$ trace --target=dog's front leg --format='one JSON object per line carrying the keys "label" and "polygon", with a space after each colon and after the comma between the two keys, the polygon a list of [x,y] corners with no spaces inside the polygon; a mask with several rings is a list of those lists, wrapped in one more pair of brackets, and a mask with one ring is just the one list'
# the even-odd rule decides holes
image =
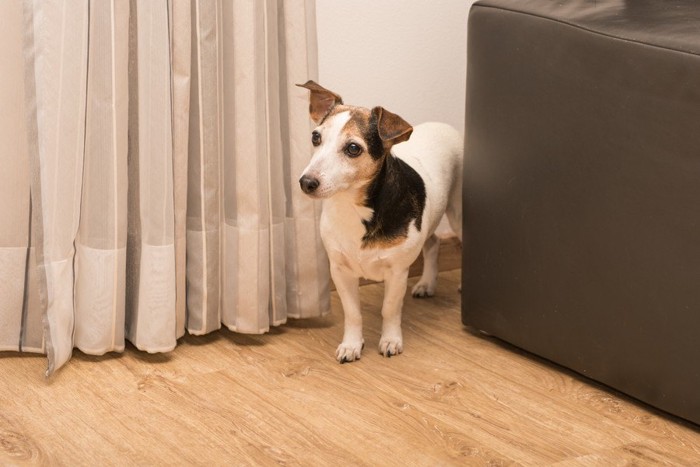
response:
{"label": "dog's front leg", "polygon": [[361,307],[359,295],[359,279],[344,269],[338,266],[332,265],[331,270],[331,275],[342,303],[344,316],[344,336],[342,341],[336,351],[336,358],[340,363],[351,362],[360,358],[364,342],[362,335],[362,324]]}
{"label": "dog's front leg", "polygon": [[402,307],[407,286],[408,273],[408,269],[398,271],[391,271],[385,279],[385,289],[382,310],[382,334],[379,345],[379,350],[382,355],[389,357],[402,353],[403,349],[401,322]]}

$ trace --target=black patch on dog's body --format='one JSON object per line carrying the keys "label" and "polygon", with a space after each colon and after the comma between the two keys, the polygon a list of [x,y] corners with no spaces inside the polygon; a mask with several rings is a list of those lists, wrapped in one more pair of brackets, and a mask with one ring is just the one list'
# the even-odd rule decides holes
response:
{"label": "black patch on dog's body", "polygon": [[363,222],[367,232],[362,239],[362,248],[368,248],[394,245],[406,238],[411,221],[415,221],[416,228],[420,231],[426,198],[426,193],[424,181],[416,171],[406,163],[400,159],[388,154],[384,160],[381,168],[368,186],[365,206],[373,210],[372,218]]}

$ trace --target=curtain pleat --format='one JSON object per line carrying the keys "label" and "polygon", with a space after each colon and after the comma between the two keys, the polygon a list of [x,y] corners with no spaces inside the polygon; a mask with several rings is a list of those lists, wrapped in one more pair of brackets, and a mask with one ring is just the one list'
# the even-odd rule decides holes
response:
{"label": "curtain pleat", "polygon": [[79,227],[76,240],[75,279],[75,319],[74,346],[86,353],[100,355],[110,351],[121,351],[124,347],[124,331],[126,283],[128,111],[128,47],[129,3],[116,0],[89,3],[88,63],[87,72],[87,98],[85,114],[85,142]]}
{"label": "curtain pleat", "polygon": [[265,49],[265,74],[262,80],[265,84],[263,102],[265,113],[263,128],[266,132],[266,168],[268,183],[263,196],[269,195],[269,244],[270,302],[269,325],[277,326],[287,321],[286,270],[285,245],[287,240],[285,230],[285,191],[279,188],[284,187],[284,156],[281,132],[282,115],[281,100],[284,91],[280,87],[280,49],[279,44],[283,36],[284,29],[280,29],[278,19],[284,4],[273,1],[267,1],[264,13]]}
{"label": "curtain pleat", "polygon": [[186,326],[186,249],[187,219],[188,161],[189,127],[191,59],[191,0],[169,0],[169,30],[171,49],[171,75],[170,82],[171,86],[173,174],[174,221],[176,281],[176,334],[178,338],[185,334]]}
{"label": "curtain pleat", "polygon": [[[243,0],[224,2],[223,28],[224,74],[233,78],[224,82],[224,160],[223,169],[225,173],[223,235],[225,257],[224,272],[223,323],[232,330],[248,333],[259,333],[269,330],[270,288],[270,185],[269,180],[270,164],[266,104],[267,77],[265,65],[269,49],[266,34],[266,12],[270,6],[269,2],[250,2]],[[250,153],[259,155],[255,160],[251,160]]]}
{"label": "curtain pleat", "polygon": [[176,282],[175,253],[172,125],[171,65],[168,3],[161,1],[140,0],[132,2],[131,43],[132,65],[130,70],[129,129],[129,230],[127,254],[127,271],[128,285],[126,321],[127,337],[137,348],[151,352],[163,352],[171,350],[176,346],[177,333],[175,308],[176,304]]}
{"label": "curtain pleat", "polygon": [[284,152],[284,186],[286,194],[285,218],[286,246],[285,252],[287,275],[287,316],[294,318],[307,318],[325,315],[330,309],[329,280],[329,265],[326,255],[318,253],[324,251],[319,231],[321,204],[305,196],[298,188],[298,178],[307,164],[310,152],[308,136],[312,126],[308,116],[308,107],[300,104],[308,100],[308,91],[293,85],[318,75],[315,18],[315,2],[311,0],[287,0],[279,3],[281,13],[277,16],[283,33],[280,43],[283,51],[280,55],[280,76],[281,116],[280,121]]}
{"label": "curtain pleat", "polygon": [[240,333],[262,333],[293,318],[321,316],[330,310],[328,263],[317,231],[321,205],[300,193],[297,180],[311,153],[306,92],[293,85],[317,77],[314,0],[104,0],[27,1],[23,4],[0,1],[0,15],[10,26],[0,31],[0,57],[9,65],[0,78],[0,103],[26,120],[0,114],[0,137],[13,143],[0,146],[0,207],[0,273],[6,278],[0,285],[0,350],[47,352],[50,372],[67,362],[74,347],[92,355],[123,350],[127,339],[144,352],[171,351],[184,333],[205,334],[223,326]]}
{"label": "curtain pleat", "polygon": [[220,328],[221,324],[220,301],[221,282],[220,251],[221,239],[219,225],[221,204],[220,200],[222,140],[221,129],[222,112],[220,94],[221,90],[220,75],[220,4],[214,0],[192,0],[192,67],[190,99],[189,161],[188,166],[187,271],[188,285],[187,296],[189,333],[204,334]]}
{"label": "curtain pleat", "polygon": [[0,6],[0,17],[4,19],[4,26],[0,31],[0,63],[4,64],[4,72],[0,74],[0,102],[4,103],[4,111],[0,115],[0,163],[3,168],[0,172],[0,274],[3,279],[0,283],[0,296],[2,300],[0,311],[0,350],[28,351],[39,352],[43,351],[43,332],[35,278],[33,274],[34,268],[28,267],[34,260],[30,239],[30,181],[28,148],[26,120],[17,116],[25,116],[24,87],[23,31],[23,13],[22,4],[18,2],[2,2]]}
{"label": "curtain pleat", "polygon": [[88,5],[86,1],[25,2],[25,102],[29,116],[27,120],[30,145],[30,165],[33,176],[32,187],[32,227],[35,233],[39,281],[43,286],[40,291],[41,303],[45,310],[47,350],[49,357],[49,372],[60,366],[71,357],[75,322],[73,264],[76,248],[76,239],[81,213],[81,195],[86,134],[86,92],[89,18]]}

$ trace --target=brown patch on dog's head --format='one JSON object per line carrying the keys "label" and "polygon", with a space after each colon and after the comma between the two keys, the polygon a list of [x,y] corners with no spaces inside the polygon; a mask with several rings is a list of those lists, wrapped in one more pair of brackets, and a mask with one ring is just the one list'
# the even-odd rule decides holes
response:
{"label": "brown patch on dog's head", "polygon": [[353,143],[357,144],[362,148],[362,152],[358,157],[350,158],[350,161],[357,167],[357,181],[363,184],[369,183],[374,177],[380,168],[381,160],[386,153],[382,145],[378,143],[376,132],[372,127],[371,122],[371,113],[368,108],[343,106],[337,110],[340,111],[346,110],[350,112],[350,118],[341,131],[346,144]]}
{"label": "brown patch on dog's head", "polygon": [[334,107],[343,103],[342,99],[339,95],[328,90],[311,80],[310,80],[303,84],[297,84],[297,86],[310,90],[310,101],[309,110],[311,118],[316,124],[320,124]]}

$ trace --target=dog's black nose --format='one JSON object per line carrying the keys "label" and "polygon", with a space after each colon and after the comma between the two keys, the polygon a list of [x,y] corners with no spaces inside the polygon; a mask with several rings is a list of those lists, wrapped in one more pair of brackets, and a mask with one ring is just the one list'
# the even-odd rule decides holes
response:
{"label": "dog's black nose", "polygon": [[299,182],[301,187],[301,188],[304,193],[309,194],[313,193],[318,187],[320,183],[318,179],[305,175],[300,178]]}

